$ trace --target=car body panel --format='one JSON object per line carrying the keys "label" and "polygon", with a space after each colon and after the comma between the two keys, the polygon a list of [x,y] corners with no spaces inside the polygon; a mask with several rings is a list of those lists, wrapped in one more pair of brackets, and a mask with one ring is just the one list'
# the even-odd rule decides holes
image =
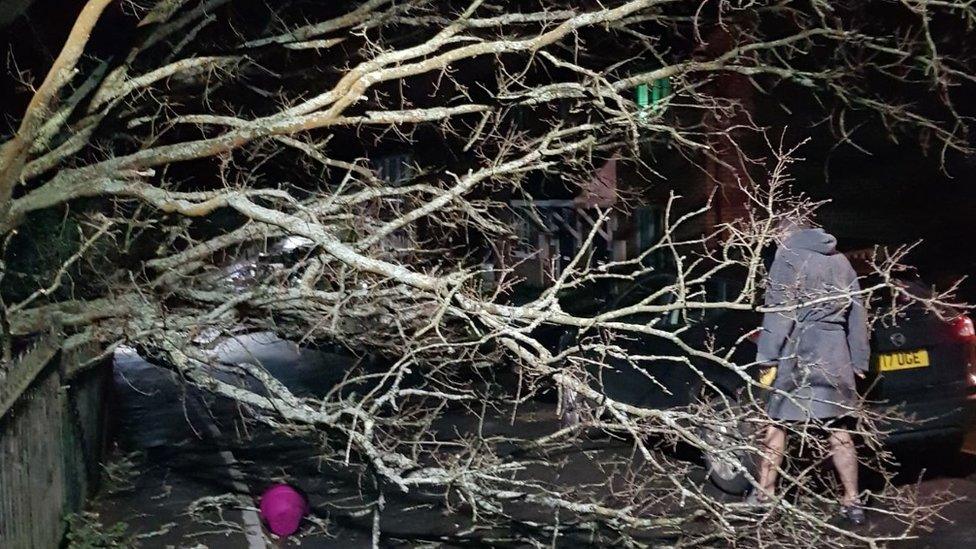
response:
{"label": "car body panel", "polygon": [[[911,421],[886,421],[881,427],[891,441],[915,437],[956,435],[965,431],[971,423],[976,407],[976,388],[970,375],[976,350],[973,338],[959,338],[946,319],[919,309],[908,309],[893,323],[876,325],[872,334],[872,358],[871,369],[866,379],[859,382],[859,387],[869,406],[882,413],[891,410],[910,417]],[[718,390],[730,396],[742,393],[747,384],[742,375],[758,379],[763,369],[763,365],[755,364],[755,345],[745,337],[762,323],[762,315],[752,310],[719,310],[695,319],[684,318],[677,322],[660,321],[655,327],[672,331],[683,341],[694,347],[700,347],[703,341],[712,341],[719,354],[724,354],[738,342],[730,357],[731,363],[748,366],[740,373],[705,359],[692,359],[692,363],[702,376],[683,363],[664,360],[642,362],[638,368],[622,357],[611,358],[602,366],[591,364],[586,368],[599,380],[600,387],[608,397],[633,405],[662,408],[688,405],[704,389]],[[630,356],[682,356],[686,354],[674,343],[660,337],[638,336],[615,341]],[[925,348],[931,361],[929,367],[879,372],[878,353],[910,351]],[[624,320],[643,325],[652,319],[634,315]],[[619,298],[608,307],[619,307]],[[577,333],[567,339],[576,342]]]}

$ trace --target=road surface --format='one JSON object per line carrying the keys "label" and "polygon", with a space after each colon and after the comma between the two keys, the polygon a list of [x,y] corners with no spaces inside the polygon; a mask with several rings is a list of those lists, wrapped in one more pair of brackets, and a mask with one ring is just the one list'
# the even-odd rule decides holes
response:
{"label": "road surface", "polygon": [[[139,450],[138,474],[125,489],[105,490],[93,503],[104,525],[126,522],[132,535],[152,535],[139,540],[140,547],[253,548],[274,546],[257,527],[253,496],[275,480],[294,479],[309,493],[313,506],[322,509],[324,501],[369,504],[342,472],[324,469],[315,457],[315,447],[307,441],[266,434],[243,419],[231,402],[183,388],[172,373],[146,363],[132,351],[122,351],[116,357],[114,400],[119,403],[119,442],[124,448]],[[923,500],[949,491],[961,499],[948,506],[932,532],[919,532],[917,539],[897,543],[899,548],[976,547],[976,435],[967,442],[967,451],[926,472],[918,487]],[[341,374],[346,358],[340,355],[303,350],[291,343],[260,335],[222,344],[216,351],[225,362],[259,362],[293,391],[313,395],[328,390]],[[464,526],[463,520],[418,506],[409,510],[388,509],[382,517],[384,531],[403,538],[435,542]],[[301,529],[301,548],[370,547],[370,520],[335,522],[324,512]],[[580,447],[565,474],[578,476],[582,482],[608,453],[629,451],[626,443]],[[550,405],[527,409],[526,422],[543,430],[555,424]],[[909,462],[902,470],[900,482],[911,485],[923,471]],[[877,531],[891,527],[875,516],[864,528]],[[195,501],[199,511],[192,517],[186,513]],[[213,498],[214,506],[200,505],[202,498]],[[924,454],[924,447],[906,455]],[[705,483],[703,471],[698,481]]]}

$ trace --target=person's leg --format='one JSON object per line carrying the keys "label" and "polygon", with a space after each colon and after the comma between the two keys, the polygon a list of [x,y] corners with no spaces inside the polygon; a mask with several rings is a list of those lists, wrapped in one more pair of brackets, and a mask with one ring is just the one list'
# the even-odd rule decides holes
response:
{"label": "person's leg", "polygon": [[844,490],[842,505],[848,506],[857,503],[858,493],[858,463],[856,449],[851,436],[848,432],[835,430],[830,435],[831,456]]}
{"label": "person's leg", "polygon": [[778,471],[783,460],[786,443],[786,432],[773,424],[767,427],[763,443],[763,453],[760,465],[759,477],[760,499],[774,495]]}

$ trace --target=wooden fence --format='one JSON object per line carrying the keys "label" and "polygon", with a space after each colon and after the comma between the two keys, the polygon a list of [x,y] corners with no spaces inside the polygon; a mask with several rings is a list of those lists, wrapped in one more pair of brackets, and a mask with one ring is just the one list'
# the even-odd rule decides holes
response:
{"label": "wooden fence", "polygon": [[[60,342],[41,341],[8,370],[8,377],[0,382],[0,501],[0,549],[35,549],[58,548],[64,535],[64,515],[80,510],[98,475],[106,432],[106,394],[110,381],[110,369],[107,363],[81,372],[71,367],[79,362],[79,355],[67,355],[59,350]],[[44,345],[56,343],[53,351]]]}

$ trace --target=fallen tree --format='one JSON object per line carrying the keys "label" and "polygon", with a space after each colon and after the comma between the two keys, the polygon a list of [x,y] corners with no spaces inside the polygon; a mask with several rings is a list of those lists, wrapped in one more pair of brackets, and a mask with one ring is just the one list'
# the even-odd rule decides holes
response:
{"label": "fallen tree", "polygon": [[[103,342],[106,356],[119,344],[133,345],[179,372],[185,380],[232,399],[275,428],[330,433],[325,459],[368,469],[379,501],[384,491],[435,493],[482,528],[522,521],[518,542],[547,543],[565,532],[585,531],[597,542],[643,543],[659,535],[689,545],[736,543],[838,546],[904,537],[938,510],[892,488],[878,495],[879,508],[905,525],[893,534],[867,534],[838,527],[826,518],[832,499],[817,492],[810,477],[791,476],[799,496],[779,501],[776,521],[718,500],[687,477],[688,466],[661,448],[678,443],[714,453],[714,441],[702,435],[731,421],[699,407],[658,409],[615,401],[601,391],[593,366],[636,368],[663,361],[698,373],[701,364],[727,369],[757,393],[766,390],[736,353],[750,345],[744,336],[730,349],[687,339],[659,319],[721,309],[762,311],[763,256],[781,219],[816,209],[816,203],[791,191],[789,168],[797,152],[751,118],[749,109],[722,89],[722,78],[733,75],[771,97],[796,95],[834,126],[838,141],[848,140],[850,118],[880,121],[894,136],[909,131],[937,144],[942,154],[967,153],[966,121],[952,101],[972,81],[971,60],[931,29],[936,25],[965,26],[975,14],[965,2],[735,3],[698,4],[653,0],[594,3],[395,2],[372,0],[343,8],[294,2],[174,1],[131,6],[141,19],[127,54],[107,60],[82,55],[108,0],[90,0],[0,156],[0,227],[4,235],[4,357],[11,362],[20,340],[50,331],[64,336],[65,347]],[[631,259],[597,261],[593,244],[610,212],[599,210],[579,249],[535,296],[516,301],[516,264],[484,261],[487,251],[516,240],[506,201],[541,199],[554,188],[586,189],[595,165],[616,154],[650,185],[672,174],[660,155],[681,159],[682,171],[712,162],[736,174],[747,205],[743,218],[700,232],[687,226],[709,208],[670,196],[660,238]],[[351,351],[381,356],[382,371],[351,371],[342,385],[320,399],[298,398],[258,366],[216,364],[203,333],[226,335],[266,330],[296,341],[340,343]],[[607,496],[562,491],[522,473],[552,450],[592,431],[630,437],[643,469],[623,472],[627,488]],[[523,452],[502,452],[495,440],[440,438],[430,430],[449,409],[514,417],[529,398],[551,388],[588,405],[581,421],[540,438],[515,441]],[[588,316],[567,312],[564,295],[641,279],[664,268],[647,260],[661,255],[672,278],[635,303]],[[33,224],[51,214],[74,228],[52,267],[34,277],[17,276],[16,262],[38,238]],[[910,295],[892,282],[906,249],[875,256],[877,283],[833,299],[860,299],[884,289],[939,306],[947,297]],[[233,262],[292,237],[299,250],[247,281],[231,277]],[[678,351],[668,356],[633,355],[621,342],[637,336],[669,341]],[[717,299],[703,291],[710,279],[732,272],[744,282],[736,293]],[[645,107],[629,98],[637,85],[666,81],[670,93]],[[213,371],[232,367],[263,383],[262,393],[223,381]],[[570,347],[554,347],[538,335],[548,326],[578,334]],[[540,509],[564,520],[543,524],[520,516],[512,504]],[[408,160],[377,168],[383,150],[411,151]],[[747,405],[735,422],[762,421],[756,407]],[[492,381],[508,370],[517,373],[515,387]],[[727,453],[755,447],[743,440]],[[936,90],[917,106],[910,98]],[[632,207],[622,195],[615,208]]]}

